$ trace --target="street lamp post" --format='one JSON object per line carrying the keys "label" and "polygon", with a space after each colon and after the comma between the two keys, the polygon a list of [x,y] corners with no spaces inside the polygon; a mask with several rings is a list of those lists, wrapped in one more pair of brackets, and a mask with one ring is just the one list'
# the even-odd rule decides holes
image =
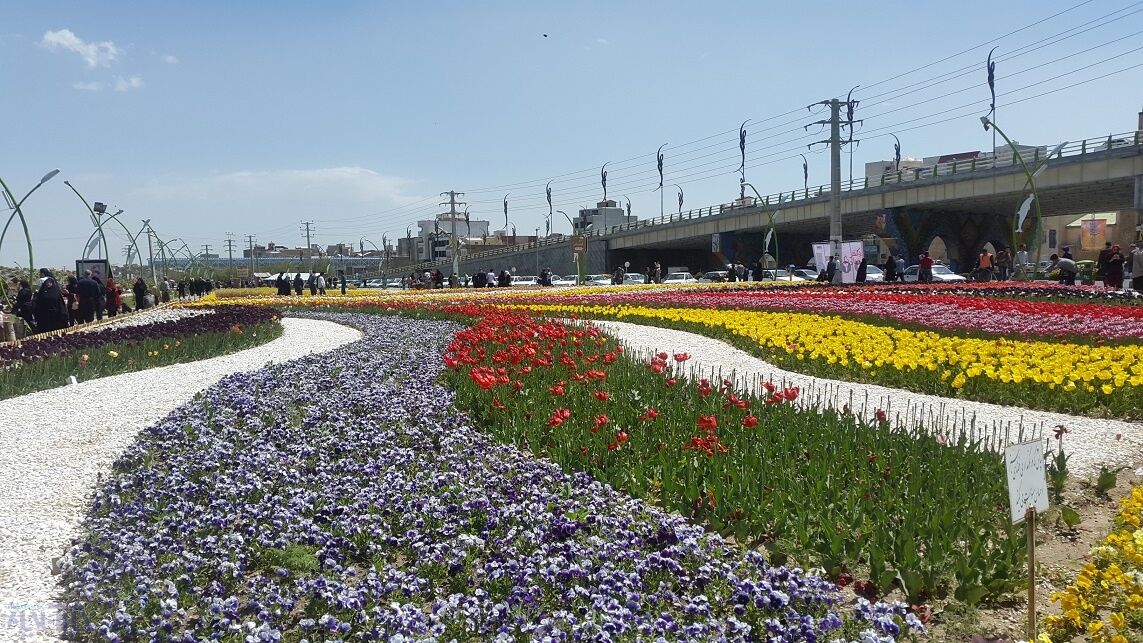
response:
{"label": "street lamp post", "polygon": [[774,246],[775,274],[774,272],[775,280],[777,280],[777,270],[780,264],[778,262],[778,243],[775,226],[775,217],[779,211],[777,210],[772,210],[769,206],[768,200],[764,200],[759,193],[755,186],[748,182],[743,182],[743,186],[749,187],[755,194],[760,204],[761,203],[768,218],[769,228],[763,250],[763,258],[768,250],[770,240],[773,240]]}
{"label": "street lamp post", "polygon": [[1021,152],[1015,143],[987,116],[981,116],[980,120],[985,130],[992,129],[995,133],[1000,135],[1011,149],[1015,158],[1026,176],[1026,186],[1029,190],[1029,195],[1021,206],[1013,226],[1013,246],[1015,246],[1018,231],[1022,232],[1023,220],[1027,213],[1029,205],[1035,205],[1035,221],[1034,232],[1036,249],[1035,254],[1033,278],[1039,267],[1042,244],[1042,210],[1035,182],[1035,178],[1046,169],[1047,163],[1051,157],[1061,152],[1066,143],[1061,143],[1044,157],[1034,169],[1028,167],[1024,160]]}
{"label": "street lamp post", "polygon": [[29,282],[34,280],[35,271],[32,245],[26,221],[22,211],[22,206],[26,199],[43,185],[59,173],[59,169],[53,169],[44,175],[39,182],[24,197],[17,201],[7,185],[0,178],[0,185],[8,199],[12,202],[14,211],[9,217],[2,232],[0,232],[0,246],[2,246],[3,239],[14,217],[19,217],[26,241],[29,260]]}
{"label": "street lamp post", "polygon": [[586,235],[577,235],[574,223],[569,215],[560,209],[555,211],[563,215],[568,222],[571,229],[571,233],[572,241],[569,243],[577,243],[574,238],[578,237],[583,239],[583,245],[584,251],[582,257],[580,253],[573,253],[577,266],[577,285],[583,285],[585,281],[586,244],[587,240]]}
{"label": "street lamp post", "polygon": [[[364,246],[364,242],[368,242],[379,254],[378,265],[378,275],[380,278],[381,268],[381,262],[383,254],[382,250],[376,246],[376,244],[366,237],[360,237],[359,242],[362,248],[362,253],[364,253],[363,246]],[[384,236],[383,238],[383,244],[384,242]]]}

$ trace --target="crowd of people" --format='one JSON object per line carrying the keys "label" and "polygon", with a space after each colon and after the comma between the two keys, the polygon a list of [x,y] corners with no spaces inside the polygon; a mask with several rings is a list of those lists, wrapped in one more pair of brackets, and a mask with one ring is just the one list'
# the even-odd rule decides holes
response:
{"label": "crowd of people", "polygon": [[210,293],[214,286],[213,282],[200,278],[181,280],[161,279],[155,288],[150,287],[140,275],[129,288],[135,306],[130,305],[124,298],[124,288],[111,276],[103,277],[88,270],[77,276],[69,275],[60,280],[48,268],[41,268],[34,285],[26,279],[14,279],[11,284],[14,294],[10,303],[11,312],[24,323],[27,333],[44,333],[92,322],[169,302],[173,292],[177,292],[179,298],[197,297]]}
{"label": "crowd of people", "polygon": [[[310,273],[307,278],[303,278],[301,273],[297,273],[291,278],[289,274],[283,271],[278,274],[274,280],[276,294],[281,296],[302,295],[307,288],[311,296],[326,295],[328,286],[337,287],[337,278],[331,278],[328,283],[323,273]],[[347,287],[346,279],[343,274],[340,278],[340,285],[341,293],[345,294]],[[244,288],[246,283],[242,282]]]}

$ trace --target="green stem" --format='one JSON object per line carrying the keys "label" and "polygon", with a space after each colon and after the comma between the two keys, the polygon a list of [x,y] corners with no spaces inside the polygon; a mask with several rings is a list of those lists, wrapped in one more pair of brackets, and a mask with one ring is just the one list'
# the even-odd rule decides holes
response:
{"label": "green stem", "polygon": [[65,185],[69,187],[84,204],[88,211],[92,221],[96,228],[102,242],[103,250],[103,255],[110,260],[106,239],[102,227],[102,222],[89,203],[70,182],[65,181]]}
{"label": "green stem", "polygon": [[[1018,148],[1004,132],[992,122],[988,121],[989,125],[1002,137],[1012,150],[1015,158],[1026,175],[1027,183],[1030,187],[1036,211],[1035,240],[1035,256],[1033,272],[1033,277],[1039,266],[1042,243],[1041,237],[1042,231],[1042,212],[1033,174],[1026,165]],[[1015,239],[1015,226],[1013,226],[1013,239]]]}
{"label": "green stem", "polygon": [[[34,280],[35,270],[34,265],[33,250],[29,232],[26,221],[21,208],[22,204],[34,191],[40,187],[41,183],[34,188],[21,200],[17,201],[8,186],[0,178],[0,186],[9,197],[15,205],[15,210],[12,216],[9,217],[8,224],[10,224],[13,216],[18,216],[24,233],[27,245],[29,265],[28,264],[29,278],[29,284]],[[0,245],[2,245],[3,237],[9,227],[6,223],[3,233],[0,233]]]}

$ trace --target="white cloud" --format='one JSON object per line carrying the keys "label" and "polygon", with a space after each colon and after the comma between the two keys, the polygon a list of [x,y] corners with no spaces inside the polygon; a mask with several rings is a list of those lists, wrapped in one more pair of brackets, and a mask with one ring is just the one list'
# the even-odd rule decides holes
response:
{"label": "white cloud", "polygon": [[[134,211],[164,213],[152,221],[163,237],[205,237],[221,230],[255,234],[260,242],[298,243],[297,220],[311,217],[318,222],[318,243],[326,244],[358,239],[361,234],[388,229],[404,231],[406,225],[417,216],[416,209],[392,213],[394,208],[424,203],[427,195],[419,193],[416,181],[380,173],[363,167],[344,166],[324,168],[240,171],[203,175],[172,174],[156,176],[121,187],[108,185],[101,193],[122,194],[123,203],[131,203]],[[208,237],[201,241],[215,243]]]}
{"label": "white cloud", "polygon": [[144,84],[140,76],[133,76],[126,78],[116,76],[114,87],[115,91],[124,92],[134,89],[141,88]]}
{"label": "white cloud", "polygon": [[597,38],[596,41],[597,44],[602,46],[606,46],[610,44],[610,40],[603,38]]}
{"label": "white cloud", "polygon": [[99,82],[76,82],[72,84],[73,88],[83,91],[96,92],[103,90],[103,84]]}
{"label": "white cloud", "polygon": [[63,50],[72,52],[80,55],[90,68],[102,66],[109,66],[112,62],[116,61],[122,52],[112,41],[94,42],[85,42],[67,28],[56,31],[49,31],[44,34],[41,40],[41,45],[51,51]]}
{"label": "white cloud", "polygon": [[180,60],[176,56],[168,54],[162,57],[162,61],[167,64],[175,65],[180,64]]}
{"label": "white cloud", "polygon": [[241,209],[276,212],[300,208],[312,208],[323,212],[333,203],[352,212],[366,212],[373,208],[411,204],[423,199],[424,195],[406,195],[414,182],[400,177],[384,175],[369,169],[355,166],[291,170],[242,171],[195,177],[167,177],[133,189],[133,196],[170,205],[190,201],[202,201],[216,204],[241,205]]}

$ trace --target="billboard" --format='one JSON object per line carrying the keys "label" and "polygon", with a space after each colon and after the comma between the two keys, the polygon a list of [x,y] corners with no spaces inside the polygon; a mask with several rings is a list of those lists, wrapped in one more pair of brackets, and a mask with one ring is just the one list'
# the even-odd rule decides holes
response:
{"label": "billboard", "polygon": [[76,276],[79,277],[83,275],[85,271],[91,270],[93,276],[98,278],[101,282],[106,283],[107,277],[110,273],[110,265],[108,260],[104,259],[81,259],[76,261]]}

